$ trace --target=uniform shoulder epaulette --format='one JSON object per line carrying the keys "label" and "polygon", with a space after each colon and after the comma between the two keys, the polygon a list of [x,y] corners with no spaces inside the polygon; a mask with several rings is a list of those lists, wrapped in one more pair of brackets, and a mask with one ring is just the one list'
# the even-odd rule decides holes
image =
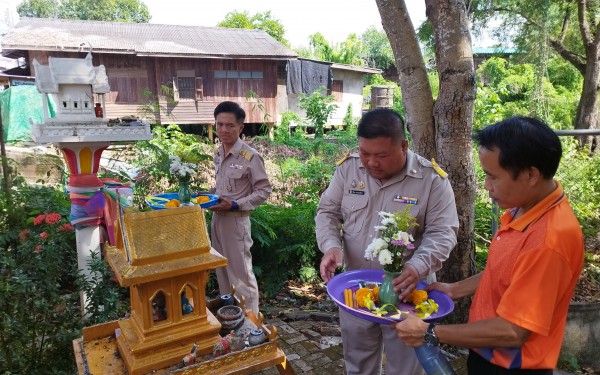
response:
{"label": "uniform shoulder epaulette", "polygon": [[244,158],[248,160],[249,161],[253,158],[254,154],[251,152],[247,150],[240,150],[239,154]]}
{"label": "uniform shoulder epaulette", "polygon": [[335,164],[338,166],[345,162],[348,158],[353,157],[358,157],[358,155],[357,153],[353,153],[350,151],[349,151],[343,155],[343,157]]}
{"label": "uniform shoulder epaulette", "polygon": [[433,169],[436,171],[441,178],[446,178],[448,174],[438,165],[434,158],[433,157],[431,161]]}

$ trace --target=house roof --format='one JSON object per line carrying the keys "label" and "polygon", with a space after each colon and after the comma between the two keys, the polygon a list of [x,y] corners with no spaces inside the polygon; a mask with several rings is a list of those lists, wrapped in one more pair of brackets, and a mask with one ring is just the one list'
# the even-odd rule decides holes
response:
{"label": "house roof", "polygon": [[284,59],[297,58],[297,54],[292,51],[262,30],[154,24],[52,19],[24,18],[1,39],[2,56],[16,56],[19,51],[28,50],[61,51],[78,52],[83,44],[90,44],[94,52],[105,53],[133,54],[140,56],[224,58],[271,59]]}
{"label": "house roof", "polygon": [[312,61],[314,62],[326,64],[330,64],[332,69],[336,69],[352,71],[361,72],[359,73],[379,74],[383,72],[382,70],[374,68],[351,65],[347,64],[335,63],[324,61],[299,57],[298,60]]}

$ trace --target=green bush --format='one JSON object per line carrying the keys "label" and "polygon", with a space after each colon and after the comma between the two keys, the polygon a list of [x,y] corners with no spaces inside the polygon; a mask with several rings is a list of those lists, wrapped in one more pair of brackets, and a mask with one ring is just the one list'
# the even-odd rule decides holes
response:
{"label": "green bush", "polygon": [[72,340],[80,336],[83,323],[81,316],[77,286],[77,256],[74,231],[67,221],[70,204],[68,196],[64,191],[50,188],[31,188],[18,178],[13,181],[11,208],[10,214],[5,193],[0,196],[0,317],[0,373],[39,373],[41,368],[46,373],[73,373],[75,369]]}

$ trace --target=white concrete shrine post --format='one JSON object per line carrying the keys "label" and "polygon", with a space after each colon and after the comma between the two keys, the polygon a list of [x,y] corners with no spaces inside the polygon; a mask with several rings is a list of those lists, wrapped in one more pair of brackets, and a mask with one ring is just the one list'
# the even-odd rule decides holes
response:
{"label": "white concrete shrine post", "polygon": [[[111,92],[104,65],[93,66],[91,52],[84,58],[48,58],[48,65],[43,65],[34,59],[33,63],[36,79],[36,85],[43,98],[44,123],[32,125],[32,139],[39,143],[54,143],[62,150],[70,175],[68,186],[72,202],[71,223],[75,227],[78,257],[78,267],[87,278],[91,274],[88,265],[93,253],[100,255],[101,241],[107,239],[102,234],[103,227],[99,224],[104,218],[97,212],[87,213],[80,204],[103,187],[103,183],[97,176],[101,154],[114,141],[122,142],[152,139],[150,125],[146,123],[139,125],[108,125],[104,94]],[[48,104],[49,96],[56,105],[56,115],[51,118]],[[100,103],[103,109],[103,117],[96,117],[95,103]],[[87,298],[81,294],[81,308],[84,315]]]}

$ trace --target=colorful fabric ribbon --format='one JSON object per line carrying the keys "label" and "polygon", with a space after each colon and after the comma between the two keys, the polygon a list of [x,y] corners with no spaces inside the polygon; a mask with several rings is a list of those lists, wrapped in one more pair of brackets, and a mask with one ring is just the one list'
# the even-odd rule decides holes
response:
{"label": "colorful fabric ribbon", "polygon": [[122,183],[118,180],[111,178],[102,179],[104,186],[99,189],[95,188],[86,188],[69,186],[71,205],[71,209],[69,220],[74,227],[79,228],[94,225],[100,225],[104,226],[109,242],[112,246],[116,245],[114,233],[114,227],[117,216],[117,190],[119,191],[120,201],[123,206],[131,206],[131,202],[128,198],[133,196],[133,184],[130,182]]}

